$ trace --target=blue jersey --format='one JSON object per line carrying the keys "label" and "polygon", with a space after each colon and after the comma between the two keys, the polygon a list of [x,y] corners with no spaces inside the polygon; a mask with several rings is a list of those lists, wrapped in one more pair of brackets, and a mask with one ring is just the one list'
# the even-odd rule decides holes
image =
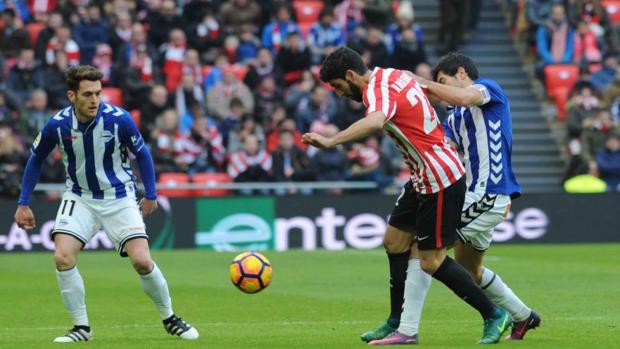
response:
{"label": "blue jersey", "polygon": [[467,190],[474,192],[491,193],[509,195],[514,198],[520,196],[521,188],[517,182],[511,166],[512,138],[512,122],[509,102],[503,90],[495,81],[481,78],[475,81],[473,86],[480,90],[483,96],[483,104],[479,106],[468,107],[458,106],[454,107],[451,114],[444,122],[444,128],[446,135],[456,143],[462,156],[466,171]]}
{"label": "blue jersey", "polygon": [[145,147],[144,141],[134,122],[127,111],[111,104],[101,103],[97,115],[90,124],[79,123],[76,117],[73,106],[62,109],[49,120],[33,143],[31,149],[32,154],[42,160],[58,145],[61,152],[66,174],[66,183],[67,189],[78,195],[94,199],[115,199],[129,196],[134,198],[136,193],[135,179],[131,170],[128,149],[135,155]]}

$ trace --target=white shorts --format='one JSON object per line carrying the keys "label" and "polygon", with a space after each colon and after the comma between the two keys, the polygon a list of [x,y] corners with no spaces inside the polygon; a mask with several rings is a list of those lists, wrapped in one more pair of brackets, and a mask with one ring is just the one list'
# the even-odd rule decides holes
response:
{"label": "white shorts", "polygon": [[457,231],[457,235],[462,242],[471,244],[473,248],[480,251],[484,251],[489,248],[492,238],[494,228],[504,220],[510,211],[511,203],[511,199],[508,195],[485,193],[478,193],[467,191],[461,218],[461,227]]}
{"label": "white shorts", "polygon": [[108,237],[114,244],[121,256],[127,256],[124,247],[125,242],[134,238],[148,238],[142,216],[135,198],[129,197],[118,199],[99,200],[84,198],[71,192],[65,192],[58,210],[52,235],[58,233],[71,235],[85,244],[102,228]]}

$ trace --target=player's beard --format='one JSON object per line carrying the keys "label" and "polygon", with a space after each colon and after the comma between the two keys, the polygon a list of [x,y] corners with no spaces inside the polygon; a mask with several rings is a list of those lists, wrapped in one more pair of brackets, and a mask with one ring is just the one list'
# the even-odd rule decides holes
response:
{"label": "player's beard", "polygon": [[349,96],[348,97],[353,100],[357,102],[362,103],[363,102],[363,98],[361,90],[358,86],[347,80],[346,81],[347,83],[351,92]]}

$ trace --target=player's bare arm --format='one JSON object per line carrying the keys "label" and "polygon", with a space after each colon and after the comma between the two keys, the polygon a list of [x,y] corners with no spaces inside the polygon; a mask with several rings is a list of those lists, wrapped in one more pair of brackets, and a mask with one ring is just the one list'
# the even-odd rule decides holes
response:
{"label": "player's bare arm", "polygon": [[374,112],[369,114],[364,118],[354,123],[346,129],[329,138],[320,135],[316,133],[307,133],[302,136],[302,141],[307,144],[320,148],[330,148],[340,144],[364,138],[377,132],[382,129],[384,121],[386,117],[383,112]]}
{"label": "player's bare arm", "polygon": [[434,96],[452,105],[469,107],[474,106],[482,105],[484,101],[484,97],[481,91],[472,85],[464,87],[460,87],[447,85],[442,81],[446,78],[440,76],[437,83],[414,75],[414,77],[418,82],[427,87],[427,91]]}

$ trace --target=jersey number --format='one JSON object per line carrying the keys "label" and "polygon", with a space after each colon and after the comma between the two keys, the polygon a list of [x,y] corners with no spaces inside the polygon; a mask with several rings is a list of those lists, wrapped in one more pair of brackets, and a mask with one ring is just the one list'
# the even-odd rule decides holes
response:
{"label": "jersey number", "polygon": [[68,213],[69,216],[73,216],[72,215],[76,201],[74,200],[63,200],[62,208],[61,211],[61,215],[64,215],[67,207],[67,203],[70,203],[70,207]]}
{"label": "jersey number", "polygon": [[406,95],[407,98],[414,108],[420,102],[422,105],[424,116],[424,132],[429,135],[439,124],[438,118],[436,116],[432,107],[426,98],[423,92],[416,86],[416,87],[409,89]]}

